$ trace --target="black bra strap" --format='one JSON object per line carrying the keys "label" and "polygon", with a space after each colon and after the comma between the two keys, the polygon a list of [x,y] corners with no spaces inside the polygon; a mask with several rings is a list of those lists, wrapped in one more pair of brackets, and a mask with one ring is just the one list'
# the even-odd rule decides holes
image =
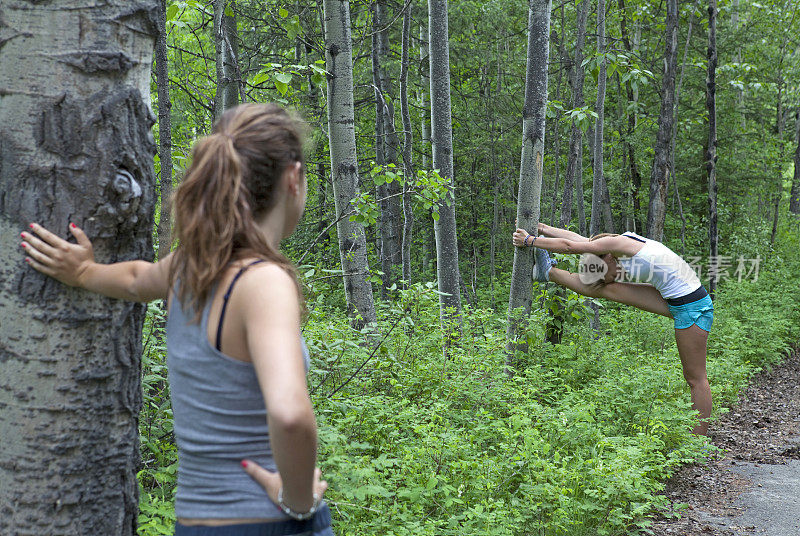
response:
{"label": "black bra strap", "polygon": [[625,234],[621,235],[627,237],[643,243],[646,243],[646,241],[641,239],[637,237],[632,236]]}
{"label": "black bra strap", "polygon": [[218,327],[216,335],[216,344],[215,346],[218,351],[221,351],[221,337],[223,322],[229,299],[235,284],[241,275],[250,267],[259,263],[265,262],[262,258],[240,268],[229,285],[228,289],[223,298],[223,303],[218,324]]}

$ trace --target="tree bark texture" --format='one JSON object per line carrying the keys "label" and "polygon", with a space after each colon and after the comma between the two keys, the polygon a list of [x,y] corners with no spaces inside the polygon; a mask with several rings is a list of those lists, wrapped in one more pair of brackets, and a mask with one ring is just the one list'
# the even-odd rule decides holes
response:
{"label": "tree bark texture", "polygon": [[674,98],[677,61],[677,41],[678,21],[677,0],[666,0],[667,13],[666,18],[666,32],[665,36],[666,46],[664,75],[662,81],[662,99],[658,124],[658,129],[653,163],[650,180],[650,194],[646,230],[646,234],[649,238],[662,241],[666,214],[666,206],[667,186],[669,171],[670,136],[674,119]]}
{"label": "tree bark texture", "polygon": [[173,187],[172,180],[172,162],[171,111],[171,104],[168,73],[166,18],[166,0],[159,0],[158,36],[156,42],[155,55],[156,77],[158,100],[158,111],[160,178],[160,214],[157,232],[158,236],[158,258],[163,259],[171,251],[171,199]]}
{"label": "tree bark texture", "polygon": [[[390,54],[388,36],[388,31],[385,27],[385,15],[386,7],[383,0],[375,0],[373,7],[373,31],[372,46],[373,80],[376,103],[376,147],[381,153],[376,155],[376,164],[396,164],[399,142],[395,127],[392,97],[391,78],[387,75],[386,68]],[[400,213],[400,201],[398,197],[401,188],[396,180],[389,183],[385,182],[377,187],[376,191],[380,212],[380,220],[379,249],[384,291],[394,283],[398,269],[402,264]]]}
{"label": "tree bark texture", "polygon": [[[528,41],[524,106],[523,111],[523,137],[518,194],[517,225],[535,234],[539,223],[544,151],[545,121],[547,97],[547,68],[549,47],[551,0],[529,0]],[[515,248],[509,304],[509,320],[507,330],[508,350],[522,349],[517,341],[517,321],[511,321],[515,309],[522,308],[527,315],[531,308],[532,292],[533,248]]]}
{"label": "tree bark texture", "polygon": [[[582,173],[582,130],[574,118],[571,123],[568,159],[560,217],[560,227],[566,228],[571,220],[573,204],[573,190],[575,186],[576,174]],[[590,0],[583,0],[577,10],[577,26],[576,41],[574,53],[574,65],[571,82],[572,96],[571,108],[576,109],[584,106],[583,90],[585,77],[585,70],[582,64],[584,59],[583,51]]]}
{"label": "tree bark texture", "polygon": [[[716,34],[717,0],[709,0],[708,14],[709,18],[709,26],[707,56],[706,103],[708,115],[708,142],[705,157],[705,164],[708,180],[709,230],[710,256],[712,267],[716,261],[718,254],[717,200],[716,161],[717,132],[716,117],[716,75],[717,57]],[[709,292],[713,298],[717,283],[717,277],[713,269],[709,282]]]}
{"label": "tree bark texture", "polygon": [[98,262],[153,258],[152,230],[156,191],[153,160],[156,148],[150,130],[155,121],[149,101],[151,59],[158,29],[159,7],[155,0],[110,0],[98,5],[67,0],[59,3],[4,0],[0,6],[0,196],[0,246],[11,255],[0,272],[0,534],[46,536],[75,535],[134,536],[137,523],[139,446],[137,422],[142,400],[140,381],[141,329],[146,310],[142,305],[113,300],[63,285],[27,267],[19,250],[19,232],[35,221],[67,239],[69,222],[82,226],[92,241]]}
{"label": "tree bark texture", "polygon": [[438,203],[439,218],[434,224],[437,255],[437,277],[440,294],[440,305],[443,321],[446,316],[447,309],[451,309],[458,315],[461,311],[461,302],[459,288],[460,278],[455,213],[451,106],[450,93],[450,72],[448,30],[448,0],[429,0],[429,53],[431,109],[431,138],[433,150],[433,168],[438,169],[441,176],[449,185],[449,199]]}
{"label": "tree bark texture", "polygon": [[412,128],[408,97],[408,84],[411,8],[410,4],[406,7],[403,19],[401,61],[400,90],[401,114],[404,134],[403,155],[403,169],[404,177],[402,202],[403,210],[402,258],[402,269],[403,279],[410,285],[411,277],[411,249],[413,225],[414,221],[413,216],[412,195],[409,191],[409,184],[414,179],[413,160],[413,143]]}
{"label": "tree bark texture", "polygon": [[375,322],[376,316],[371,285],[367,279],[369,268],[366,252],[366,241],[363,226],[343,215],[353,209],[352,201],[358,193],[358,167],[354,123],[353,76],[349,2],[345,0],[324,0],[326,46],[326,66],[328,73],[328,113],[329,141],[340,254],[349,314],[357,313],[362,318],[356,325]]}
{"label": "tree bark texture", "polygon": [[224,14],[229,0],[214,0],[214,24],[213,28],[214,36],[216,63],[216,76],[217,82],[215,102],[215,121],[227,110],[240,103],[240,93],[243,89],[241,76],[238,64],[238,38],[236,17]]}
{"label": "tree bark texture", "polygon": [[794,214],[800,214],[800,111],[796,115],[796,133],[795,138],[796,144],[796,148],[794,156],[794,173],[790,196],[790,201],[789,210]]}
{"label": "tree bark texture", "polygon": [[[638,115],[636,109],[638,105],[638,92],[634,92],[631,84],[626,84],[626,91],[628,103],[633,105],[633,110],[628,112],[627,119],[627,129],[625,137],[625,148],[631,183],[632,217],[631,215],[632,229],[635,233],[641,232],[640,213],[641,212],[639,194],[641,189],[642,181],[636,158],[634,145],[631,141],[637,127]],[[620,21],[621,35],[624,47],[629,54],[638,54],[637,43],[631,44],[627,24],[628,14],[624,0],[617,0],[620,14]]]}
{"label": "tree bark texture", "polygon": [[[604,135],[604,116],[607,70],[605,57],[603,56],[599,68],[595,109],[597,116],[594,131],[593,156],[593,176],[592,199],[589,234],[593,235],[598,233],[602,227],[606,226],[606,231],[613,232],[613,229],[608,229],[608,222],[603,223],[604,215],[604,175],[603,171],[604,163],[603,159]],[[599,0],[597,8],[597,55],[605,55],[605,0]]]}

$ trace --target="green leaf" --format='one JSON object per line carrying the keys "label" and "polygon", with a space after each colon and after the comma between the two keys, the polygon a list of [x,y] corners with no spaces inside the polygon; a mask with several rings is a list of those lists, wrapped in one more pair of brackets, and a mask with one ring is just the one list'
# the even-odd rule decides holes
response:
{"label": "green leaf", "polygon": [[234,17],[235,15],[233,9],[229,6],[227,6],[224,11],[224,15],[227,17]]}
{"label": "green leaf", "polygon": [[283,18],[284,18],[288,17],[289,13],[285,8],[280,8],[278,12],[280,17]]}
{"label": "green leaf", "polygon": [[173,4],[174,5],[170,5],[166,12],[166,20],[169,21],[173,19],[176,15],[179,9],[177,5]]}

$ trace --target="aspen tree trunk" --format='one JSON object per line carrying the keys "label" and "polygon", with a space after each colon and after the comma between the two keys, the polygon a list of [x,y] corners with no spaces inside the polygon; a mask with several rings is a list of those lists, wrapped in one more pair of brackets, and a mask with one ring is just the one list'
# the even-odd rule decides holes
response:
{"label": "aspen tree trunk", "polygon": [[[642,182],[641,175],[637,164],[634,145],[631,141],[636,129],[638,120],[638,114],[636,110],[638,98],[638,92],[634,92],[631,84],[626,84],[626,91],[628,103],[633,105],[634,111],[627,111],[627,129],[624,143],[631,182],[632,190],[630,194],[632,203],[632,230],[637,233],[642,231],[640,216],[641,210],[639,196]],[[627,21],[627,10],[624,0],[618,0],[618,4],[620,15],[621,35],[624,47],[629,54],[638,52],[638,39],[632,46],[628,32]]]}
{"label": "aspen tree trunk", "polygon": [[796,148],[794,156],[794,172],[790,198],[790,202],[789,209],[792,214],[800,214],[800,111],[796,115],[796,132],[795,136]]}
{"label": "aspen tree trunk", "polygon": [[662,84],[662,99],[658,125],[658,130],[650,182],[650,194],[646,230],[646,234],[649,238],[662,241],[666,214],[666,190],[669,172],[670,137],[674,118],[674,97],[677,60],[677,39],[678,21],[677,0],[666,0],[666,39],[665,68]]}
{"label": "aspen tree trunk", "polygon": [[158,99],[159,155],[161,173],[160,182],[160,214],[157,232],[158,236],[158,258],[163,259],[171,251],[171,199],[173,187],[172,182],[172,168],[171,105],[169,87],[167,47],[166,16],[166,0],[159,0],[158,34],[155,50],[156,79]]}
{"label": "aspen tree trunk", "polygon": [[[380,30],[383,24],[382,19],[383,7],[380,0],[375,0],[372,5],[373,19],[371,41],[372,49],[371,53],[373,86],[375,99],[375,162],[377,166],[383,166],[387,163],[386,158],[386,133],[384,129],[383,94],[382,86],[384,78],[381,72],[381,48],[383,43]],[[386,299],[386,291],[391,285],[392,275],[391,264],[388,253],[389,249],[388,241],[391,233],[390,225],[391,219],[387,206],[388,189],[386,183],[376,186],[376,196],[379,212],[376,240],[376,249],[382,273],[381,297]]]}
{"label": "aspen tree trunk", "polygon": [[[604,176],[603,169],[604,113],[606,86],[606,76],[607,70],[605,56],[599,66],[595,111],[598,117],[595,122],[593,152],[593,182],[591,215],[589,233],[591,235],[597,234],[605,224],[606,230],[613,233],[613,229],[608,229],[608,222],[602,223],[600,218],[604,218]],[[602,56],[605,52],[605,0],[598,0],[597,11],[597,54]]]}
{"label": "aspen tree trunk", "polygon": [[[431,108],[426,91],[430,89],[429,66],[425,64],[429,59],[428,55],[429,49],[428,26],[423,23],[420,27],[420,41],[419,52],[420,74],[419,106],[422,111],[421,118],[421,140],[422,154],[421,169],[430,171],[429,153],[432,154],[432,149],[430,137],[430,112]],[[435,234],[433,228],[433,219],[423,219],[423,271],[428,272],[435,249]]]}
{"label": "aspen tree trunk", "polygon": [[236,17],[224,14],[228,6],[228,0],[214,0],[214,23],[213,30],[214,34],[217,84],[215,101],[214,118],[215,122],[226,110],[239,104],[241,92],[241,101],[244,101],[242,80],[238,64],[238,39]]}
{"label": "aspen tree trunk", "polygon": [[363,226],[342,216],[353,209],[352,201],[358,193],[358,167],[354,123],[353,78],[349,0],[324,0],[326,46],[326,66],[328,73],[328,113],[329,141],[340,256],[344,275],[344,283],[349,313],[361,316],[355,321],[356,327],[375,322],[376,316],[371,285],[368,280],[369,268],[366,252],[366,242]]}
{"label": "aspen tree trunk", "polygon": [[413,215],[411,194],[409,190],[409,184],[414,179],[413,160],[413,143],[412,128],[408,98],[408,82],[411,8],[410,3],[406,8],[403,18],[400,85],[401,114],[404,133],[403,156],[403,171],[404,177],[402,201],[403,205],[403,216],[402,255],[403,279],[409,286],[411,281],[411,251],[413,224]]}
{"label": "aspen tree trunk", "polygon": [[[524,105],[523,110],[523,144],[521,158],[517,214],[518,227],[526,229],[535,234],[539,224],[544,148],[545,122],[547,95],[547,71],[551,6],[551,0],[529,0],[528,41]],[[513,350],[527,351],[527,344],[518,341],[518,321],[514,321],[516,309],[522,308],[527,316],[531,309],[532,293],[533,248],[515,248],[508,313],[507,342],[508,364],[513,364]]]}
{"label": "aspen tree trunk", "polygon": [[115,300],[66,286],[27,267],[21,253],[19,233],[35,221],[63,238],[73,238],[68,229],[70,221],[82,226],[93,243],[98,262],[153,258],[152,232],[156,190],[153,160],[156,148],[150,131],[155,119],[150,108],[150,76],[160,8],[156,0],[111,0],[101,3],[4,0],[0,4],[0,190],[0,246],[8,255],[0,271],[0,446],[0,535],[76,536],[80,535],[131,536],[137,534],[139,441],[137,422],[142,400],[140,380],[141,330],[146,310],[143,305]]}
{"label": "aspen tree trunk", "polygon": [[437,255],[437,274],[441,313],[443,324],[448,315],[448,308],[460,317],[461,307],[459,288],[460,274],[458,260],[458,250],[455,215],[455,200],[453,166],[452,129],[450,91],[450,76],[448,32],[448,0],[429,0],[429,49],[430,81],[433,158],[433,166],[448,183],[450,192],[449,199],[438,204],[439,218],[434,224]]}
{"label": "aspen tree trunk", "polygon": [[[565,179],[560,219],[560,227],[566,228],[571,220],[572,210],[573,190],[576,184],[576,175],[582,174],[582,130],[574,118],[571,123],[568,161]],[[585,41],[586,27],[590,1],[583,0],[577,10],[577,28],[573,74],[571,82],[572,92],[572,108],[576,109],[584,106],[583,90],[585,77],[585,70],[583,66],[583,49]]]}
{"label": "aspen tree trunk", "polygon": [[[716,74],[717,58],[716,35],[717,1],[709,0],[708,12],[709,18],[709,26],[707,56],[706,103],[709,125],[708,142],[705,157],[705,163],[708,179],[709,227],[709,237],[711,264],[716,265],[718,253],[717,207],[716,154],[717,137],[716,118]],[[717,276],[713,270],[709,282],[709,291],[713,299],[717,284]]]}
{"label": "aspen tree trunk", "polygon": [[670,154],[670,171],[674,188],[674,197],[678,204],[679,214],[681,221],[681,232],[682,256],[685,251],[685,235],[687,223],[684,213],[679,191],[677,178],[675,170],[675,149],[677,144],[678,132],[678,111],[680,103],[680,95],[687,61],[688,53],[693,27],[694,18],[692,14],[690,18],[684,50],[680,76],[676,87],[674,109],[675,107]]}
{"label": "aspen tree trunk", "polygon": [[[560,183],[561,138],[559,125],[561,121],[555,120],[553,127],[553,135],[554,167],[553,173],[554,177],[554,185],[551,195],[551,203],[549,217],[548,221],[552,223],[555,219]],[[565,19],[564,12],[565,8],[563,3],[560,10],[561,18],[561,31],[558,41],[558,48],[559,56],[558,61],[559,67],[556,82],[556,100],[560,102],[562,101],[561,91],[563,71],[562,65],[567,61],[567,55],[564,44],[564,37]]]}

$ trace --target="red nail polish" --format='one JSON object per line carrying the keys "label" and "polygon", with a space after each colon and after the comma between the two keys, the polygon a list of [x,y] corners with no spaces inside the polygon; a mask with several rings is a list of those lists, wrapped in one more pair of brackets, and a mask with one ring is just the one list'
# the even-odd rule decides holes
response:
{"label": "red nail polish", "polygon": [[74,223],[70,223],[71,228],[76,228],[76,225]]}
{"label": "red nail polish", "polygon": [[30,225],[31,230],[32,229],[34,228],[34,224],[32,222]]}
{"label": "red nail polish", "polygon": [[247,468],[248,466],[248,462],[246,460],[242,460],[241,463],[241,464],[243,468]]}
{"label": "red nail polish", "polygon": [[25,243],[21,243],[20,246],[24,248],[27,247]]}

